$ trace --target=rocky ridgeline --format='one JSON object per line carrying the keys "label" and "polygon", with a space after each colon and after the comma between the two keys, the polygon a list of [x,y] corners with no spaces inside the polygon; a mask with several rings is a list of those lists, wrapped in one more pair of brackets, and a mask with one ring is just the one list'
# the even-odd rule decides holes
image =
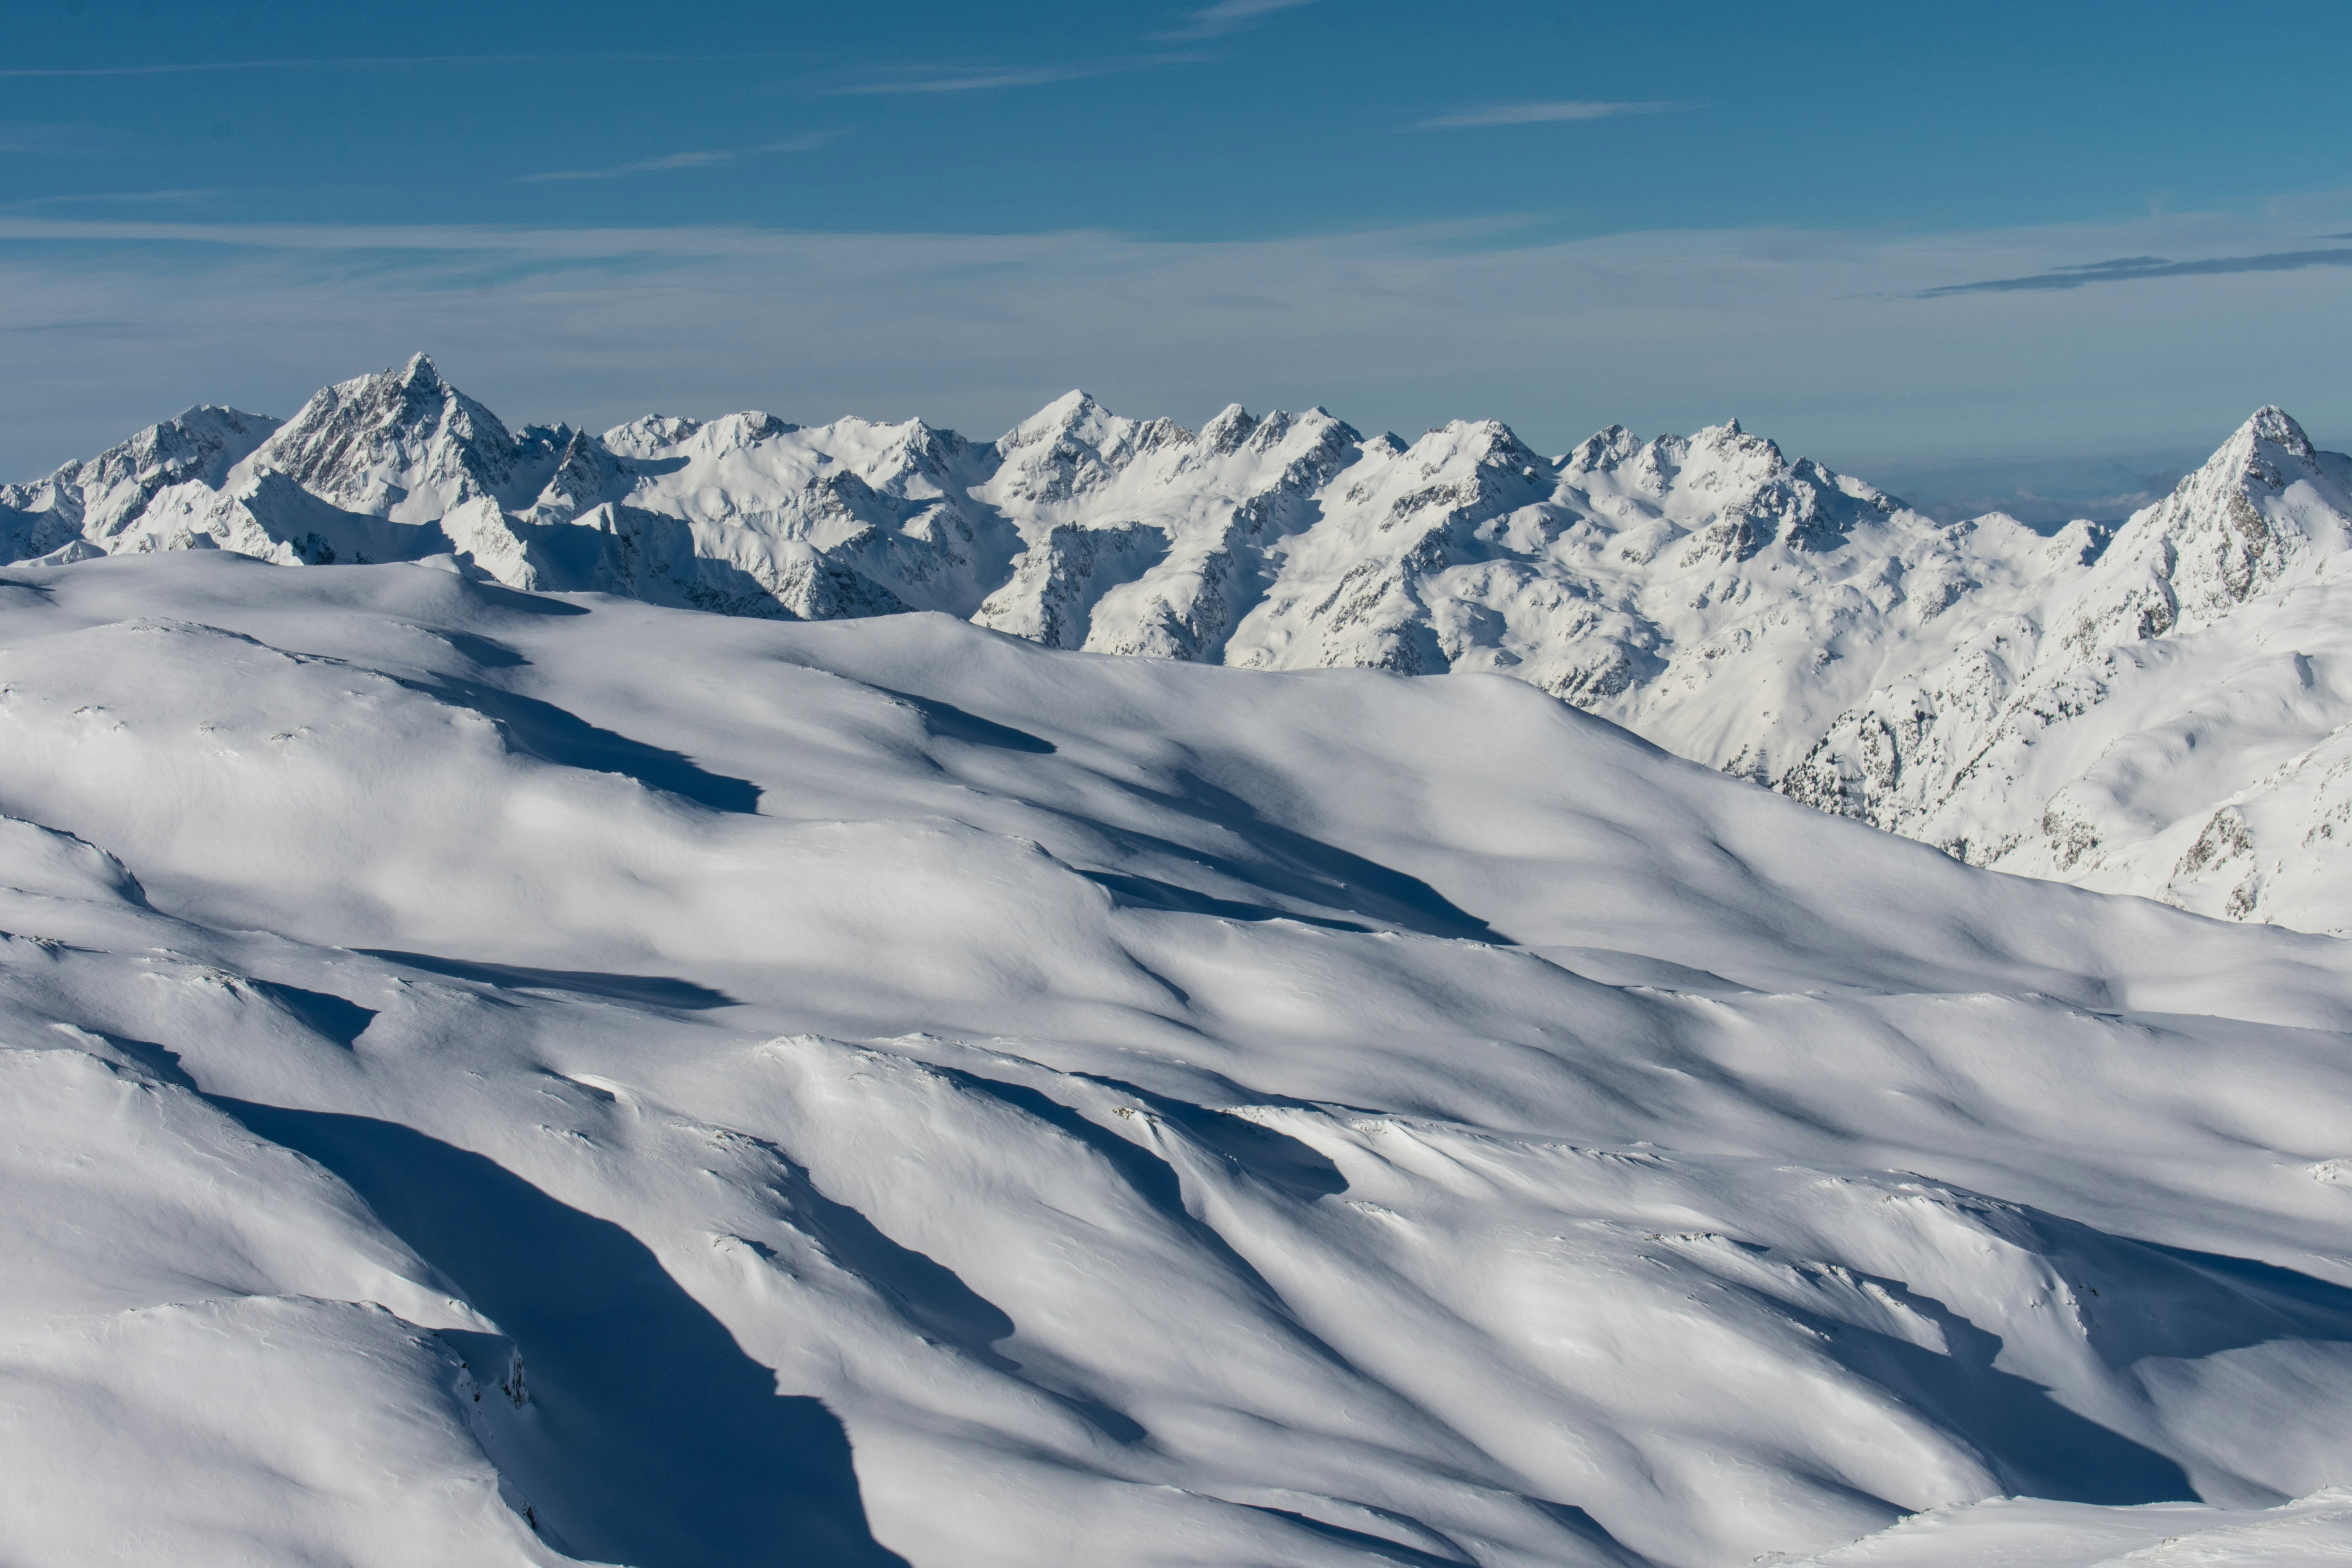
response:
{"label": "rocky ridgeline", "polygon": [[2083,521],[2046,537],[2000,513],[1948,525],[1730,424],[1644,441],[1616,426],[1548,458],[1492,421],[1368,439],[1322,409],[1255,417],[1231,406],[1199,429],[1118,416],[1074,392],[987,445],[916,422],[799,426],[754,412],[704,422],[653,416],[595,437],[562,426],[509,429],[417,357],[401,369],[323,389],[288,422],[201,407],[33,485],[0,489],[0,560],[61,562],[121,552],[220,547],[289,564],[454,558],[511,588],[603,592],[728,614],[819,619],[936,610],[1057,647],[1277,669],[1344,666],[1509,674],[1686,755],[1984,864],[2157,896],[2210,913],[2352,929],[2352,882],[2327,871],[2334,845],[2352,836],[2352,702],[2336,697],[2336,563],[2352,539],[2352,464],[2315,448],[2284,412],[2263,409],[2169,498],[2114,531]]}

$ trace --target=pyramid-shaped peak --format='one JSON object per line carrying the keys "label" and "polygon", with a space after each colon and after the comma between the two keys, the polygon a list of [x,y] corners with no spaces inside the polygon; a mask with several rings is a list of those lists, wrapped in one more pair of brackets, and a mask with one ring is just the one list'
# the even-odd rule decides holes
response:
{"label": "pyramid-shaped peak", "polygon": [[484,443],[501,450],[512,445],[512,437],[494,414],[446,381],[428,354],[419,352],[398,367],[328,388],[311,401],[329,400],[348,413],[386,426],[408,426],[420,435],[437,430],[466,444]]}
{"label": "pyramid-shaped peak", "polygon": [[428,354],[419,352],[401,364],[333,384],[316,392],[291,423],[299,426],[321,408],[367,409],[383,418],[408,421],[439,421],[453,407],[496,422],[494,416],[447,382]]}
{"label": "pyramid-shaped peak", "polygon": [[1692,435],[1694,443],[1729,445],[1760,440],[1747,432],[1741,421],[1736,416],[1727,419],[1719,425],[1703,427]]}
{"label": "pyramid-shaped peak", "polygon": [[1639,438],[1621,425],[1613,424],[1584,439],[1563,458],[1564,466],[1581,472],[1612,468],[1633,457],[1643,447]]}
{"label": "pyramid-shaped peak", "polygon": [[1237,402],[1227,405],[1202,426],[1199,437],[1202,446],[1210,452],[1222,454],[1234,450],[1256,430],[1259,422]]}
{"label": "pyramid-shaped peak", "polygon": [[1000,439],[999,446],[1006,450],[1053,439],[1067,433],[1100,433],[1114,417],[1089,394],[1082,389],[1074,389],[1049,403],[1029,417],[1018,423]]}
{"label": "pyramid-shaped peak", "polygon": [[1498,420],[1488,419],[1475,422],[1471,428],[1486,452],[1496,460],[1517,462],[1537,457],[1509,426]]}
{"label": "pyramid-shaped peak", "polygon": [[1761,460],[1776,470],[1786,462],[1776,442],[1747,433],[1739,421],[1735,416],[1717,426],[1705,427],[1694,433],[1689,439],[1689,450],[1694,455],[1704,452],[1736,454]]}
{"label": "pyramid-shaped peak", "polygon": [[1066,426],[1078,422],[1090,414],[1108,412],[1097,399],[1082,388],[1073,388],[1044,407],[1025,424]]}
{"label": "pyramid-shaped peak", "polygon": [[2315,456],[2315,450],[2305,433],[2295,420],[2278,405],[2265,405],[2254,413],[2241,428],[2240,433],[2253,439],[2275,444],[2299,458],[2307,459]]}
{"label": "pyramid-shaped peak", "polygon": [[256,458],[312,493],[348,510],[419,521],[461,501],[492,492],[508,478],[516,458],[517,442],[496,416],[445,382],[428,356],[419,353],[400,366],[323,388],[261,447]]}

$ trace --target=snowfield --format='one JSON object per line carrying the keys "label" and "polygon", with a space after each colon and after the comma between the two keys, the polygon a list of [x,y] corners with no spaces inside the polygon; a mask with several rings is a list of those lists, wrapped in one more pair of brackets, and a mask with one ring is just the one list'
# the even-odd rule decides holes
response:
{"label": "snowfield", "polygon": [[708,421],[650,416],[596,437],[559,425],[512,431],[417,356],[403,367],[325,388],[287,421],[201,406],[32,485],[0,486],[0,563],[217,548],[289,564],[458,558],[468,571],[516,590],[593,591],[744,616],[826,620],[934,610],[1055,647],[1280,670],[1339,668],[1512,675],[1686,757],[1937,847],[1968,862],[2154,898],[2209,915],[2352,935],[2352,458],[2318,450],[2283,410],[2261,409],[2168,499],[2116,528],[2082,520],[2047,538],[1999,513],[1949,525],[1730,424],[1644,441],[1616,426],[1548,458],[1491,420],[1367,438],[1322,409],[1255,417],[1233,405],[1199,429],[1117,416],[1074,392],[987,445],[913,421],[797,426],[756,411]]}
{"label": "snowfield", "polygon": [[[992,582],[971,564],[1013,547],[959,497],[975,448],[872,434],[906,484],[835,483],[841,506],[916,508],[878,551],[930,530],[932,613],[796,620],[706,614],[612,591],[519,592],[448,521],[518,517],[468,469],[302,495],[443,542],[420,563],[333,563],[290,569],[232,550],[100,551],[84,528],[0,575],[0,1559],[14,1563],[1201,1565],[1927,1564],[2352,1561],[2352,945],[1984,869],[1670,753],[1521,679],[1084,653],[1069,605],[1139,602],[1095,556]],[[135,511],[324,480],[251,467],[227,416],[155,447],[178,471]],[[730,541],[714,487],[668,514],[607,499],[595,533],[670,550],[673,586]],[[692,469],[691,436],[647,427],[627,458],[648,486]],[[833,592],[814,534],[742,528]],[[1329,434],[1297,421],[1267,458],[1318,472]],[[1802,475],[1825,515],[1874,501]]]}

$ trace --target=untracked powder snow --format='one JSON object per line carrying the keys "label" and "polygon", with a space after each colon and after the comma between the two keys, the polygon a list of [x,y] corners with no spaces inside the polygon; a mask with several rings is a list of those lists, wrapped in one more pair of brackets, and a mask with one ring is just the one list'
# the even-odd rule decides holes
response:
{"label": "untracked powder snow", "polygon": [[286,423],[203,408],[1,500],[0,1006],[0,1563],[1126,1566],[2352,1563],[2352,975],[2342,668],[2352,466],[2265,409],[2168,500],[2116,530],[1938,523],[1731,426],[1538,458],[1496,425],[1367,440],[1327,415],[1126,421],[1074,395],[986,448],[919,426],[648,419],[604,435],[508,429],[423,363],[330,389]]}

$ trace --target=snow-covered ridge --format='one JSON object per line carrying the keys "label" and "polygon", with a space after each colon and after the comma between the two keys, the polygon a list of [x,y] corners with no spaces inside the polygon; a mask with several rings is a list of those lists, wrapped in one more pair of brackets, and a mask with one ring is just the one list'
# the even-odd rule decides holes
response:
{"label": "snow-covered ridge", "polygon": [[[1819,1553],[1824,1563],[2339,1562],[2352,1542],[2352,945],[1981,870],[1679,759],[1510,679],[1081,658],[927,613],[808,625],[519,594],[460,571],[397,564],[281,570],[216,550],[0,571],[0,1528],[8,1563],[915,1568],[1706,1568]],[[647,466],[698,438],[738,457],[775,437],[717,426],[651,433]]]}
{"label": "snow-covered ridge", "polygon": [[201,408],[32,486],[0,489],[0,560],[215,546],[285,563],[403,560],[446,554],[515,589],[600,592],[738,615],[820,620],[935,609],[1051,647],[1276,669],[1331,667],[1508,674],[1689,757],[1987,864],[2163,897],[2205,912],[2352,931],[2352,881],[2330,858],[2352,830],[2352,756],[2336,757],[2352,700],[2336,696],[2337,563],[2352,536],[2352,472],[2276,409],[2263,409],[2172,496],[2114,533],[2085,521],[2045,537],[1999,513],[1950,525],[1729,424],[1644,441],[1615,426],[1548,458],[1492,421],[1368,439],[1321,408],[1260,417],[1231,406],[1198,430],[1117,416],[1075,391],[986,445],[913,421],[797,426],[755,412],[705,422],[653,416],[597,436],[556,426],[512,431],[417,359],[322,391],[285,424]]}
{"label": "snow-covered ridge", "polygon": [[[1853,607],[1827,602],[1865,582],[1903,601],[1923,576],[1936,603],[1972,557],[2038,547],[2021,529],[1956,552],[1949,534],[1871,489],[1727,426],[1643,443],[1615,428],[1549,459],[1493,422],[1448,425],[1412,442],[1365,438],[1322,409],[1255,417],[1234,405],[1195,433],[1165,419],[1129,420],[1074,392],[986,446],[920,424],[793,426],[756,412],[708,422],[651,416],[597,437],[559,426],[509,430],[418,356],[403,368],[324,389],[283,426],[204,468],[158,472],[143,495],[72,535],[79,473],[156,468],[145,451],[201,445],[213,412],[199,410],[32,488],[5,491],[11,559],[90,547],[112,552],[215,545],[289,563],[394,560],[454,552],[509,587],[614,591],[659,603],[812,620],[935,608],[1054,646],[1274,668],[1370,666],[1415,672],[1498,668],[1613,718],[1706,707],[1679,750],[1725,742],[1747,772],[1772,772],[1789,724],[1756,721],[1751,690],[1661,703],[1651,689],[1713,685],[1725,642],[1755,642],[1760,605],[1825,601],[1802,629],[1853,637]],[[1843,706],[1805,679],[1803,707]]]}
{"label": "snow-covered ridge", "polygon": [[2352,924],[2352,458],[2318,450],[2283,410],[2263,408],[2203,466],[2013,612],[1976,616],[1965,646],[1888,680],[1839,716],[1779,786],[1797,797],[1938,845],[1971,862],[2158,897],[2209,914],[2271,920],[2344,935]]}

